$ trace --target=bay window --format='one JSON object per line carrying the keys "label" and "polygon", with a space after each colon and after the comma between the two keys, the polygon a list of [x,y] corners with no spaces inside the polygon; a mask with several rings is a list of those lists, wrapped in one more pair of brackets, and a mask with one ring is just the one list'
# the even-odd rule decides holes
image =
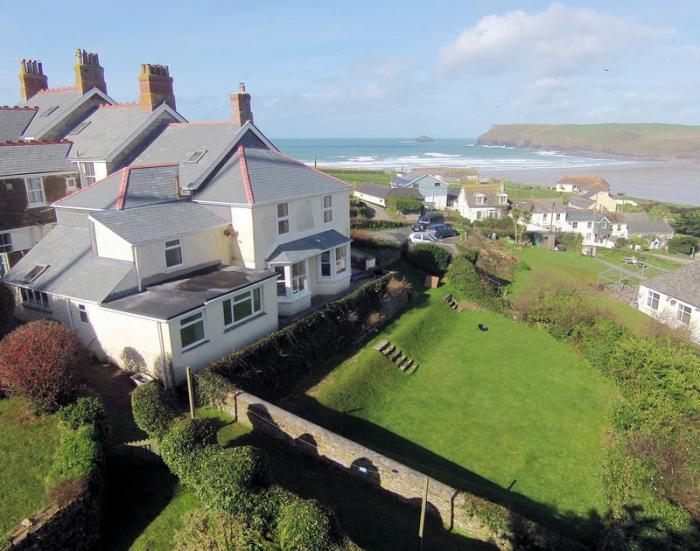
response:
{"label": "bay window", "polygon": [[331,277],[331,251],[326,251],[321,254],[321,277]]}
{"label": "bay window", "polygon": [[239,293],[230,298],[223,301],[223,308],[224,324],[227,328],[254,316],[262,311],[262,290],[260,286],[253,289]]}
{"label": "bay window", "polygon": [[295,294],[299,293],[305,290],[306,286],[306,261],[302,261],[291,266],[292,284],[292,293]]}
{"label": "bay window", "polygon": [[201,311],[197,313],[186,317],[180,320],[180,334],[182,351],[192,348],[205,341],[205,328],[204,323],[203,314]]}
{"label": "bay window", "polygon": [[346,271],[347,267],[347,262],[346,255],[347,245],[343,245],[335,248],[336,274],[342,273]]}
{"label": "bay window", "polygon": [[285,266],[275,266],[274,269],[278,275],[277,284],[277,296],[282,296],[282,297],[286,296],[286,283]]}

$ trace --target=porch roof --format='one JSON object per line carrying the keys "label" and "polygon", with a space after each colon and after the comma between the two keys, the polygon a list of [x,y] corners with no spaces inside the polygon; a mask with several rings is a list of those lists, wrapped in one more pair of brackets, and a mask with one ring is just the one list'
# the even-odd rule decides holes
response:
{"label": "porch roof", "polygon": [[309,257],[343,244],[350,243],[351,239],[335,230],[329,230],[317,234],[285,243],[279,246],[267,257],[266,262],[283,263],[285,264],[299,262]]}

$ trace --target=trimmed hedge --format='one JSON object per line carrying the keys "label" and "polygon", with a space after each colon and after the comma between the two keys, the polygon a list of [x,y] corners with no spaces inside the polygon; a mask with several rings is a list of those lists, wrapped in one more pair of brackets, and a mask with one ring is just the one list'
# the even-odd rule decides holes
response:
{"label": "trimmed hedge", "polygon": [[351,229],[367,229],[372,230],[393,229],[405,227],[411,224],[406,222],[387,220],[377,220],[371,219],[351,218]]}
{"label": "trimmed hedge", "polygon": [[474,302],[488,308],[498,309],[500,307],[496,295],[496,291],[493,285],[488,282],[479,272],[470,259],[477,257],[466,254],[455,257],[447,270],[446,279],[457,292],[466,299]]}
{"label": "trimmed hedge", "polygon": [[277,519],[277,533],[280,545],[283,551],[325,551],[332,545],[332,520],[329,514],[314,501],[302,499],[296,496],[290,496],[281,505]]}
{"label": "trimmed hedge", "polygon": [[[239,387],[265,398],[277,398],[287,393],[300,378],[329,361],[331,356],[349,350],[373,333],[405,307],[409,298],[408,286],[396,285],[391,282],[399,278],[393,274],[388,274],[364,285],[345,297],[341,298],[248,346],[213,363],[207,368],[225,377]],[[331,351],[327,343],[334,343]]]}
{"label": "trimmed hedge", "polygon": [[393,196],[389,196],[386,201],[387,208],[390,210],[397,211],[405,214],[410,213],[419,213],[423,207],[423,203],[420,199],[412,197]]}
{"label": "trimmed hedge", "polygon": [[88,479],[92,478],[98,470],[102,461],[102,449],[97,440],[97,435],[95,427],[90,425],[83,425],[75,429],[65,429],[61,431],[61,440],[53,462],[49,470],[46,481],[49,492],[59,484],[83,478]]}
{"label": "trimmed hedge", "polygon": [[443,247],[433,244],[418,244],[410,247],[406,254],[406,259],[417,267],[429,274],[443,276],[447,270],[452,259],[451,253]]}
{"label": "trimmed hedge", "polygon": [[131,396],[131,402],[134,419],[138,427],[148,434],[150,438],[158,440],[162,439],[168,431],[176,416],[175,411],[171,404],[170,400],[163,387],[158,382],[152,382],[137,387]]}

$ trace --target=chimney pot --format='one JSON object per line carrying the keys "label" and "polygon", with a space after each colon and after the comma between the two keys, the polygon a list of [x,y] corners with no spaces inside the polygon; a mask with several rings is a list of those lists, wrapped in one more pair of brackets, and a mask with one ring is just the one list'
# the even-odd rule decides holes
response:
{"label": "chimney pot", "polygon": [[156,64],[141,64],[141,72],[138,78],[140,90],[140,105],[142,110],[147,111],[152,111],[164,103],[168,104],[172,109],[176,109],[176,104],[173,86],[173,80],[170,76],[168,66]]}
{"label": "chimney pot", "polygon": [[43,67],[41,63],[30,59],[22,58],[20,62],[20,72],[19,76],[20,84],[20,94],[23,100],[27,100],[34,96],[41,90],[48,88],[48,81],[47,77],[43,72]]}
{"label": "chimney pot", "polygon": [[99,59],[97,54],[88,52],[82,49],[77,49],[76,54],[75,77],[76,87],[80,93],[84,93],[95,87],[107,94],[107,88],[104,76],[104,70],[99,63]]}

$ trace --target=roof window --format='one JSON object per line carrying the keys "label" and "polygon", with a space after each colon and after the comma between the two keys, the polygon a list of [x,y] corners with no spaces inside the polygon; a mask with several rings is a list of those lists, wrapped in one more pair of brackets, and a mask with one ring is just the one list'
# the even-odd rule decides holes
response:
{"label": "roof window", "polygon": [[26,283],[30,283],[37,279],[37,278],[49,268],[49,265],[35,265],[21,280]]}
{"label": "roof window", "polygon": [[52,107],[48,107],[40,116],[41,117],[47,117],[54,113],[58,108],[58,106],[50,106]]}
{"label": "roof window", "polygon": [[207,150],[205,149],[197,149],[190,153],[185,162],[194,164],[199,162],[204,155],[206,154]]}
{"label": "roof window", "polygon": [[77,125],[68,135],[76,135],[80,133],[89,125],[91,121],[84,121]]}

